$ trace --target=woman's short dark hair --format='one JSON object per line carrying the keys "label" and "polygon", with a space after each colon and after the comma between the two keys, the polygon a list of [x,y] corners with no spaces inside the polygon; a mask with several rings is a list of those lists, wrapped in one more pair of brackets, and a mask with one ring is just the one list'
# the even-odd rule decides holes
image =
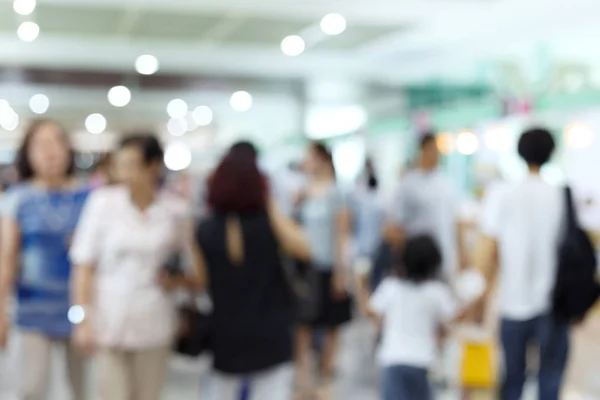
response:
{"label": "woman's short dark hair", "polygon": [[258,156],[258,150],[254,144],[249,141],[245,140],[244,141],[240,141],[233,144],[230,148],[229,152],[235,151],[238,152],[245,152],[250,156],[257,158]]}
{"label": "woman's short dark hair", "polygon": [[328,147],[323,143],[318,141],[314,141],[309,145],[312,149],[317,155],[322,160],[329,165],[334,176],[334,178],[336,174],[335,167],[332,154]]}
{"label": "woman's short dark hair", "polygon": [[413,282],[418,283],[424,282],[428,280],[435,279],[438,275],[441,267],[442,257],[438,246],[433,238],[427,235],[423,235],[408,239],[400,257],[402,275],[406,279]]}
{"label": "woman's short dark hair", "polygon": [[122,149],[124,148],[135,147],[140,150],[144,164],[149,165],[155,162],[163,162],[164,156],[164,151],[160,142],[154,134],[150,133],[135,133],[129,135],[122,140],[119,147]]}
{"label": "woman's short dark hair", "polygon": [[421,135],[421,137],[419,143],[419,149],[422,150],[430,144],[436,142],[436,135],[432,132],[426,132]]}
{"label": "woman's short dark hair", "polygon": [[208,195],[207,201],[210,208],[218,213],[253,213],[267,210],[268,187],[266,179],[260,171],[258,166],[256,157],[248,152],[243,148],[232,148],[224,156],[208,181]]}
{"label": "woman's short dark hair", "polygon": [[32,121],[25,131],[25,133],[21,143],[17,151],[14,164],[19,178],[19,180],[28,180],[34,177],[35,173],[29,159],[29,149],[32,139],[42,126],[47,125],[53,125],[59,129],[63,137],[66,146],[68,150],[68,166],[66,172],[67,176],[72,176],[76,173],[75,156],[75,152],[73,148],[67,132],[58,122],[47,119],[37,119]]}
{"label": "woman's short dark hair", "polygon": [[547,129],[541,128],[531,128],[522,133],[518,143],[518,152],[522,159],[529,165],[538,166],[542,166],[548,162],[552,156],[555,148],[555,142],[553,136]]}

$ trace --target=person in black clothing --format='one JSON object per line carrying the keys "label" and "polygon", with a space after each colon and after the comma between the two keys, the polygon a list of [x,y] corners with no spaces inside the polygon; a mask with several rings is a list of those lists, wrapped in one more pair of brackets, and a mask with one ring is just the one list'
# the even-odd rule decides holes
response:
{"label": "person in black clothing", "polygon": [[249,382],[249,398],[259,400],[290,400],[293,378],[292,354],[293,350],[293,303],[281,260],[281,251],[303,260],[309,257],[308,244],[301,231],[292,221],[281,213],[270,199],[267,180],[259,171],[255,155],[244,146],[234,146],[224,157],[208,181],[208,204],[212,213],[198,225],[196,236],[195,257],[213,302],[211,329],[211,342],[216,373],[212,389],[212,398],[216,400],[238,400],[243,383]]}

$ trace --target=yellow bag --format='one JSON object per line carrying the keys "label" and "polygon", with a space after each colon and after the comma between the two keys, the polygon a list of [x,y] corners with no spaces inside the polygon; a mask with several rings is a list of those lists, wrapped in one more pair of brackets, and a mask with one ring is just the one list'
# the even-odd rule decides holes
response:
{"label": "yellow bag", "polygon": [[461,380],[462,386],[466,388],[487,389],[493,389],[496,384],[496,372],[495,347],[491,341],[475,342],[477,341],[464,341],[463,348],[461,368]]}

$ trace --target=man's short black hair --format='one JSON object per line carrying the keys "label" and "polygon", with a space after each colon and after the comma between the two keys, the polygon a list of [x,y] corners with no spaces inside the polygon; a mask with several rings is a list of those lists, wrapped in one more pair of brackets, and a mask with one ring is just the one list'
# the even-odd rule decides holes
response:
{"label": "man's short black hair", "polygon": [[122,140],[119,147],[122,148],[134,147],[139,149],[142,155],[144,164],[149,165],[155,162],[162,162],[164,157],[164,151],[162,145],[154,134],[150,133],[138,133],[129,135]]}
{"label": "man's short black hair", "polygon": [[518,152],[522,159],[529,165],[541,167],[549,161],[555,149],[555,141],[551,133],[547,129],[538,127],[529,129],[522,133],[518,143]]}
{"label": "man's short black hair", "polygon": [[421,283],[438,277],[441,268],[442,258],[440,250],[434,239],[430,236],[426,235],[422,235],[408,239],[404,248],[400,256],[400,265],[399,265],[401,277],[415,283]]}
{"label": "man's short black hair", "polygon": [[259,157],[258,156],[258,151],[256,147],[252,142],[248,141],[240,141],[235,143],[230,147],[229,152],[234,152],[246,154],[255,158]]}
{"label": "man's short black hair", "polygon": [[427,132],[422,135],[420,139],[419,148],[422,150],[427,146],[432,143],[436,143],[436,135],[431,132]]}

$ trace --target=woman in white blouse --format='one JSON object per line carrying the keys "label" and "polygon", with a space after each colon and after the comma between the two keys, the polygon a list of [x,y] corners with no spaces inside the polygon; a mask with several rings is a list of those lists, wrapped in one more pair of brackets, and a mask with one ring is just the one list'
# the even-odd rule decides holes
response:
{"label": "woman in white blouse", "polygon": [[150,134],[125,138],[116,154],[115,172],[121,185],[99,189],[91,195],[85,207],[73,241],[70,257],[76,266],[74,274],[73,315],[83,316],[74,333],[74,341],[85,352],[97,351],[100,397],[106,400],[159,400],[161,391],[176,327],[176,311],[167,289],[177,285],[194,286],[199,284],[198,274],[175,283],[164,277],[163,267],[171,256],[184,247],[189,220],[185,203],[177,198],[159,194],[159,185],[163,163],[163,150],[157,139]]}

